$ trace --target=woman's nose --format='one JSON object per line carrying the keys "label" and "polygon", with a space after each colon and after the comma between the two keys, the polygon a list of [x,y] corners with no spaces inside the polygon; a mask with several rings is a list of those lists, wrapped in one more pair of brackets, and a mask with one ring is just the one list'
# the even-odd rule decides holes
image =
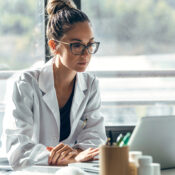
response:
{"label": "woman's nose", "polygon": [[88,48],[84,48],[83,53],[82,51],[82,55],[88,56],[89,55]]}

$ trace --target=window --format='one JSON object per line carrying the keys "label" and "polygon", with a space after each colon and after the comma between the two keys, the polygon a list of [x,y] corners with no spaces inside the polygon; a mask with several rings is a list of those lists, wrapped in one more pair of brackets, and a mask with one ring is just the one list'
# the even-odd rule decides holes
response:
{"label": "window", "polygon": [[0,23],[0,66],[1,64],[0,70],[17,70],[26,68],[37,62],[35,61],[44,60],[44,25],[43,20],[44,22],[43,8],[44,6],[42,1],[30,0],[15,0],[13,1],[8,0],[0,2],[0,10],[1,14]]}
{"label": "window", "polygon": [[5,96],[7,78],[15,71],[27,68],[35,64],[39,61],[44,61],[45,57],[45,51],[44,46],[45,48],[44,28],[45,24],[44,23],[44,2],[40,0],[39,1],[33,0],[6,0],[4,1],[0,1],[0,15],[1,13],[0,22],[0,91],[1,89],[0,98],[0,136],[2,131],[2,121],[4,113],[4,94]]}
{"label": "window", "polygon": [[[106,125],[134,125],[139,118],[146,115],[171,115],[175,113],[175,92],[174,88],[175,84],[175,58],[175,39],[175,4],[174,0],[143,0],[141,4],[138,0],[97,0],[93,1],[79,0],[75,0],[75,2],[81,3],[81,8],[91,19],[96,38],[96,40],[101,42],[100,48],[97,54],[93,57],[88,69],[97,75],[100,81],[101,94],[102,98],[102,113],[104,114]],[[12,71],[26,68],[45,58],[45,33],[44,5],[47,1],[35,0],[8,0],[4,1],[0,1],[0,10],[1,14],[0,23],[0,87],[1,91],[0,96],[0,124],[3,116],[4,104],[4,96],[6,88],[6,79],[13,73]]]}
{"label": "window", "polygon": [[92,60],[89,67],[89,71],[93,71],[99,77],[101,90],[102,102],[102,110],[105,117],[106,125],[128,125],[135,124],[138,119],[143,116],[154,115],[173,115],[175,111],[174,103],[175,105],[175,70],[174,72],[175,64],[175,29],[175,0],[143,0],[140,4],[140,0],[111,0],[107,1],[103,0],[90,1],[82,0],[81,3],[82,9],[90,18],[95,32],[96,40],[100,41],[101,45],[99,50]]}

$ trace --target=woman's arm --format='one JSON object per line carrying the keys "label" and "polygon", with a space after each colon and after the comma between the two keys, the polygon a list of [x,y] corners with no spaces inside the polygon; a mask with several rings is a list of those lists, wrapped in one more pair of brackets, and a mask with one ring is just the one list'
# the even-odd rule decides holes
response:
{"label": "woman's arm", "polygon": [[84,120],[86,120],[86,125],[83,129],[79,134],[77,138],[77,142],[74,148],[79,148],[83,150],[90,148],[96,148],[100,145],[105,143],[106,139],[106,135],[104,123],[104,119],[101,114],[100,112],[101,102],[99,87],[98,81],[95,78],[91,86],[90,94],[89,98],[85,111],[83,115]]}
{"label": "woman's arm", "polygon": [[[33,113],[34,93],[31,83],[19,79],[19,80],[14,82],[14,83],[11,82],[8,89],[10,89],[10,92],[8,92],[7,97],[6,111],[5,112],[3,130],[3,140],[2,140],[4,147],[5,147],[9,162],[12,168],[16,169],[35,164],[48,164],[48,160],[49,152],[44,145],[40,144],[37,140],[37,136],[34,133],[34,128],[35,126]],[[13,84],[13,86],[11,86],[11,83]]]}

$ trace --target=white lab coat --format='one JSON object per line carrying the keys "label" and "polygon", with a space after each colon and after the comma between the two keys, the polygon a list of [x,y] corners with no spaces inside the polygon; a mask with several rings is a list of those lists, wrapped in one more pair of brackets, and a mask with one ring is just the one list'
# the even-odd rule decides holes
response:
{"label": "white lab coat", "polygon": [[[11,93],[8,93],[8,101],[4,118],[2,142],[7,154],[10,165],[15,169],[36,164],[48,165],[48,161],[49,151],[47,151],[46,146],[55,146],[59,144],[60,132],[60,116],[59,107],[54,86],[52,59],[42,67],[43,68],[23,72],[17,79],[15,77],[15,83],[13,83],[13,87],[7,87],[11,89]],[[93,76],[86,73],[77,73],[74,95],[70,114],[71,130],[69,137],[62,142],[75,148],[77,147],[84,149],[91,147],[96,147],[102,144],[106,141],[106,137],[104,125],[104,120],[100,113],[100,107],[101,103],[98,82]]]}

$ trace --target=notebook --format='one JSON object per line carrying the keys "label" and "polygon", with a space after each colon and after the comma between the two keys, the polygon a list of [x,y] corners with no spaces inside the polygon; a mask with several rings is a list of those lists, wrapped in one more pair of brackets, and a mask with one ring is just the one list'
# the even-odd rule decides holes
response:
{"label": "notebook", "polygon": [[151,155],[153,158],[153,162],[158,163],[160,163],[162,169],[170,168],[174,168],[175,166],[175,116],[154,116],[150,117],[144,117],[140,119],[135,128],[132,134],[129,142],[130,150],[133,151],[142,151],[144,155]]}
{"label": "notebook", "polygon": [[10,166],[8,161],[6,157],[4,157],[0,156],[0,170],[5,170],[9,171],[12,170],[11,166]]}

